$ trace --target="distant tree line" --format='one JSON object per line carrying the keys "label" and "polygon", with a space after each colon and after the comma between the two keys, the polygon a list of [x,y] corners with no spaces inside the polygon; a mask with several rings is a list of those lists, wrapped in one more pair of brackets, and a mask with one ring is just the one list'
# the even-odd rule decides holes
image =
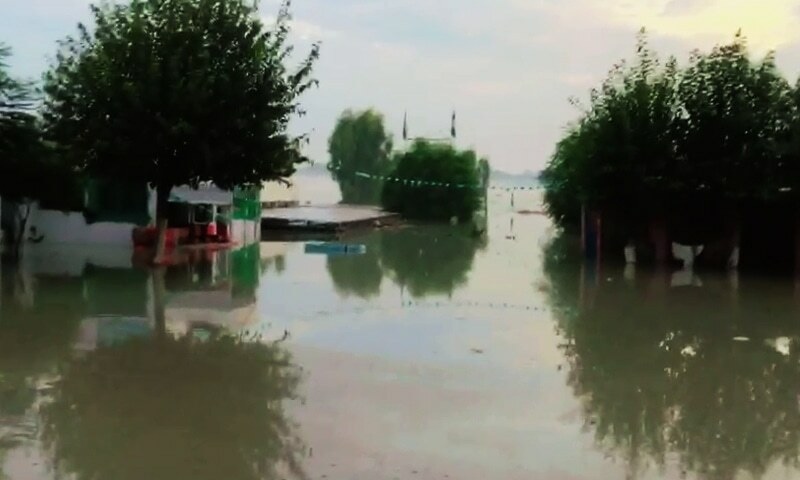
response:
{"label": "distant tree line", "polygon": [[[459,150],[450,144],[419,140],[414,141],[406,150],[393,151],[393,140],[384,125],[384,117],[370,109],[359,112],[348,110],[341,115],[329,140],[330,161],[328,167],[334,180],[339,184],[343,204],[378,205],[411,219],[445,221],[455,218],[462,222],[470,220],[482,203],[489,175],[489,160],[479,158],[473,150]],[[393,180],[384,181],[387,176]]]}
{"label": "distant tree line", "polygon": [[674,57],[663,62],[649,46],[644,29],[638,37],[636,60],[614,64],[603,84],[592,90],[588,105],[573,102],[581,109],[581,117],[567,128],[542,176],[548,213],[559,226],[574,231],[581,225],[582,211],[602,215],[606,245],[645,244],[661,260],[667,259],[667,240],[690,244],[721,242],[731,249],[745,246],[760,251],[769,250],[769,237],[788,238],[786,234],[800,229],[800,167],[800,84],[793,88],[776,68],[774,53],[768,53],[761,61],[752,61],[745,37],[739,32],[731,43],[714,47],[710,52],[694,51],[683,68]]}

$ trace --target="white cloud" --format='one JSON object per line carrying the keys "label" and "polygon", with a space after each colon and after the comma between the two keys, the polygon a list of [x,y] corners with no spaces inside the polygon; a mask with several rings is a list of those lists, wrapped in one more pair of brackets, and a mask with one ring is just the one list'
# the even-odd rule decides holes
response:
{"label": "white cloud", "polygon": [[742,29],[753,47],[757,50],[771,49],[800,40],[800,30],[795,27],[799,19],[797,14],[798,2],[794,0],[652,0],[639,1],[618,0],[582,0],[582,5],[589,17],[605,18],[610,22],[633,28],[644,26],[654,33],[688,40],[699,39],[708,39],[714,42],[729,41],[737,30]]}

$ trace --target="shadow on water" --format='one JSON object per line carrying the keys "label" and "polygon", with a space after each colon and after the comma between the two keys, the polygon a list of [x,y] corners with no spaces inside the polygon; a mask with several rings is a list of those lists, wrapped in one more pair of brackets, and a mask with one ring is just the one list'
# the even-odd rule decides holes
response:
{"label": "shadow on water", "polygon": [[649,467],[664,469],[676,462],[684,474],[691,472],[704,479],[733,480],[745,472],[758,479],[776,465],[800,468],[800,300],[793,284],[737,275],[696,275],[686,272],[658,272],[610,267],[591,267],[557,261],[559,245],[549,250],[550,260],[545,262],[545,273],[550,281],[550,300],[557,324],[567,342],[562,346],[569,363],[568,383],[582,404],[586,430],[593,431],[599,446],[628,463],[629,478],[635,478]]}
{"label": "shadow on water", "polygon": [[477,252],[485,248],[488,240],[484,237],[474,237],[468,228],[433,225],[422,227],[413,227],[374,231],[351,241],[367,246],[366,255],[328,256],[327,269],[337,291],[344,296],[351,295],[366,299],[379,296],[384,277],[406,290],[414,298],[421,298],[432,295],[450,295],[467,281]]}
{"label": "shadow on water", "polygon": [[16,466],[9,478],[144,479],[253,479],[306,478],[302,465],[307,451],[285,409],[285,403],[296,399],[302,372],[281,344],[265,343],[245,332],[253,315],[261,266],[258,245],[234,252],[219,252],[165,269],[161,283],[156,272],[133,268],[123,256],[67,272],[31,258],[20,263],[3,262],[0,304],[0,479],[10,456],[33,451],[48,467]]}

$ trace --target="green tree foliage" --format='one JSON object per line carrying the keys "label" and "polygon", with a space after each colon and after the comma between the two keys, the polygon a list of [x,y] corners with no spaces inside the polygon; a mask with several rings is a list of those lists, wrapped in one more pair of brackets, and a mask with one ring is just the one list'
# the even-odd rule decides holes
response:
{"label": "green tree foliage", "polygon": [[790,198],[795,205],[800,199],[800,78],[791,90],[789,97],[790,116],[788,126],[786,130],[779,164],[777,170],[777,175],[780,180],[781,189],[791,188]]}
{"label": "green tree foliage", "polygon": [[637,44],[637,59],[633,65],[622,62],[614,66],[600,88],[592,91],[590,104],[583,117],[569,129],[565,138],[558,143],[555,153],[543,176],[546,188],[545,201],[552,216],[560,223],[576,222],[582,204],[614,213],[623,212],[629,229],[641,222],[644,214],[653,210],[663,210],[677,188],[674,183],[678,168],[671,135],[677,111],[676,86],[678,71],[674,58],[663,64],[649,48],[645,34],[641,31]]}
{"label": "green tree foliage", "polygon": [[13,253],[18,253],[26,231],[27,220],[35,201],[66,210],[81,207],[70,201],[75,199],[74,191],[80,183],[73,171],[42,138],[40,122],[36,112],[37,98],[33,84],[12,77],[8,71],[7,59],[11,56],[11,50],[0,43],[0,197],[18,207],[12,228],[10,242]]}
{"label": "green tree foliage", "polygon": [[284,409],[286,401],[295,398],[301,374],[287,353],[277,346],[222,335],[202,342],[189,338],[141,338],[91,352],[62,365],[59,381],[54,384],[51,400],[42,407],[43,441],[52,455],[54,470],[83,479],[110,478],[121,479],[211,479],[260,480],[305,477],[301,464],[305,449]]}
{"label": "green tree foliage", "polygon": [[791,89],[789,85],[776,69],[773,52],[758,64],[751,62],[743,35],[738,34],[732,43],[715,47],[709,54],[693,53],[689,67],[682,73],[678,91],[682,110],[677,122],[678,132],[675,144],[677,151],[690,167],[689,188],[693,191],[709,191],[714,198],[733,201],[774,196],[777,192],[775,170],[780,151],[778,145],[784,130],[788,127]]}
{"label": "green tree foliage", "polygon": [[40,189],[37,172],[42,154],[42,145],[40,133],[34,113],[35,101],[32,85],[12,77],[8,71],[7,59],[11,56],[11,49],[0,43],[0,196],[6,201],[21,205],[9,233],[13,235],[10,239],[13,251],[18,252],[32,203]]}
{"label": "green tree foliage", "polygon": [[556,146],[556,150],[548,165],[541,175],[542,184],[546,187],[543,199],[549,216],[560,226],[567,229],[579,225],[581,208],[589,196],[584,190],[584,182],[581,175],[588,170],[586,164],[591,157],[589,134],[590,125],[585,119],[570,128],[566,136]]}
{"label": "green tree foliage", "polygon": [[33,89],[30,84],[12,77],[8,70],[7,60],[11,55],[11,49],[0,43],[0,196],[7,202],[26,204],[17,210],[18,214],[14,219],[15,224],[9,233],[13,235],[10,242],[13,251],[17,252],[30,214],[31,203],[37,190],[37,166],[41,153],[41,141],[35,115],[33,114],[34,104]]}
{"label": "green tree foliage", "polygon": [[160,237],[166,229],[166,205],[173,186],[212,181],[221,187],[260,186],[262,181],[289,177],[301,160],[300,145],[304,138],[287,135],[287,125],[292,117],[303,113],[297,98],[315,83],[309,76],[319,51],[316,44],[295,71],[285,66],[292,49],[287,43],[290,21],[288,2],[282,6],[274,29],[266,29],[258,17],[257,5],[245,0],[132,0],[125,4],[104,3],[92,7],[93,26],[80,25],[78,35],[63,40],[54,68],[46,75],[44,116],[53,139],[64,148],[65,154],[93,176],[119,178],[149,184],[157,190]]}
{"label": "green tree foliage", "polygon": [[19,200],[29,195],[29,167],[38,158],[41,145],[37,120],[34,113],[35,105],[34,91],[32,85],[11,76],[7,62],[11,54],[11,49],[0,43],[0,196],[13,200]]}
{"label": "green tree foliage", "polygon": [[777,73],[772,53],[759,63],[751,62],[744,39],[739,33],[731,44],[719,46],[708,53],[694,52],[686,69],[679,69],[674,58],[662,63],[648,47],[643,30],[639,37],[636,62],[629,66],[624,62],[615,66],[600,88],[592,91],[590,104],[560,142],[543,176],[546,189],[545,200],[550,215],[562,228],[578,225],[581,207],[602,211],[605,218],[630,234],[636,233],[644,225],[659,219],[672,222],[674,227],[698,232],[728,212],[735,212],[742,202],[774,200],[786,180],[786,163],[783,159],[792,148],[787,140],[793,110],[788,83]]}
{"label": "green tree foliage", "polygon": [[367,110],[359,112],[347,110],[339,118],[329,141],[328,149],[330,156],[329,169],[334,180],[339,183],[343,203],[377,205],[380,201],[380,197],[383,186],[381,181],[360,177],[355,173],[360,172],[375,175],[385,175],[390,170],[390,158],[392,150],[392,140],[385,128],[383,115],[373,110]]}
{"label": "green tree foliage", "polygon": [[[432,220],[447,220],[456,216],[460,221],[469,221],[480,206],[485,191],[481,182],[486,174],[481,171],[476,153],[470,150],[460,151],[447,144],[440,144],[417,140],[407,152],[398,153],[394,161],[396,165],[390,175],[395,179],[384,186],[382,204],[385,209],[396,212],[409,219]],[[432,182],[439,185],[414,185],[417,181]]]}

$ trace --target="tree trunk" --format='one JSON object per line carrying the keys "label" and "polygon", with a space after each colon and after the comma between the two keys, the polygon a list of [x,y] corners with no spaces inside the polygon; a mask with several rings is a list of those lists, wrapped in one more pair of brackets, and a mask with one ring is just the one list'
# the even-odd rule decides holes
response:
{"label": "tree trunk", "polygon": [[730,244],[731,252],[728,261],[728,268],[735,270],[739,268],[740,259],[741,237],[741,220],[738,212],[732,213],[731,223]]}
{"label": "tree trunk", "polygon": [[601,261],[602,253],[602,213],[598,211],[593,211],[582,206],[582,226],[581,237],[582,249],[585,260],[592,260]]}
{"label": "tree trunk", "polygon": [[[26,230],[31,211],[31,203],[27,201],[24,202],[24,207],[17,206],[16,219],[16,229],[13,233],[10,246],[12,257],[18,259],[20,256],[24,240]],[[24,213],[22,213],[22,209],[24,209]]]}
{"label": "tree trunk", "polygon": [[153,301],[154,320],[155,324],[154,326],[156,338],[159,340],[165,339],[167,334],[166,325],[165,309],[166,295],[165,277],[166,273],[166,268],[162,266],[156,266],[152,271]]}
{"label": "tree trunk", "polygon": [[669,259],[669,253],[668,236],[666,222],[663,218],[654,218],[650,224],[650,239],[654,247],[655,259],[656,265],[662,267],[666,265]]}
{"label": "tree trunk", "polygon": [[[795,236],[794,249],[795,271],[795,278],[800,281],[800,213],[795,213]],[[795,210],[796,212],[800,212],[800,210]]]}
{"label": "tree trunk", "polygon": [[635,239],[631,237],[627,242],[624,248],[624,253],[626,265],[631,265],[636,264],[637,260],[637,256],[636,243]]}
{"label": "tree trunk", "polygon": [[168,217],[167,217],[169,197],[172,187],[160,185],[156,189],[156,213],[157,235],[155,256],[153,262],[156,265],[163,265],[166,261],[165,257],[166,249],[166,237],[168,225]]}

